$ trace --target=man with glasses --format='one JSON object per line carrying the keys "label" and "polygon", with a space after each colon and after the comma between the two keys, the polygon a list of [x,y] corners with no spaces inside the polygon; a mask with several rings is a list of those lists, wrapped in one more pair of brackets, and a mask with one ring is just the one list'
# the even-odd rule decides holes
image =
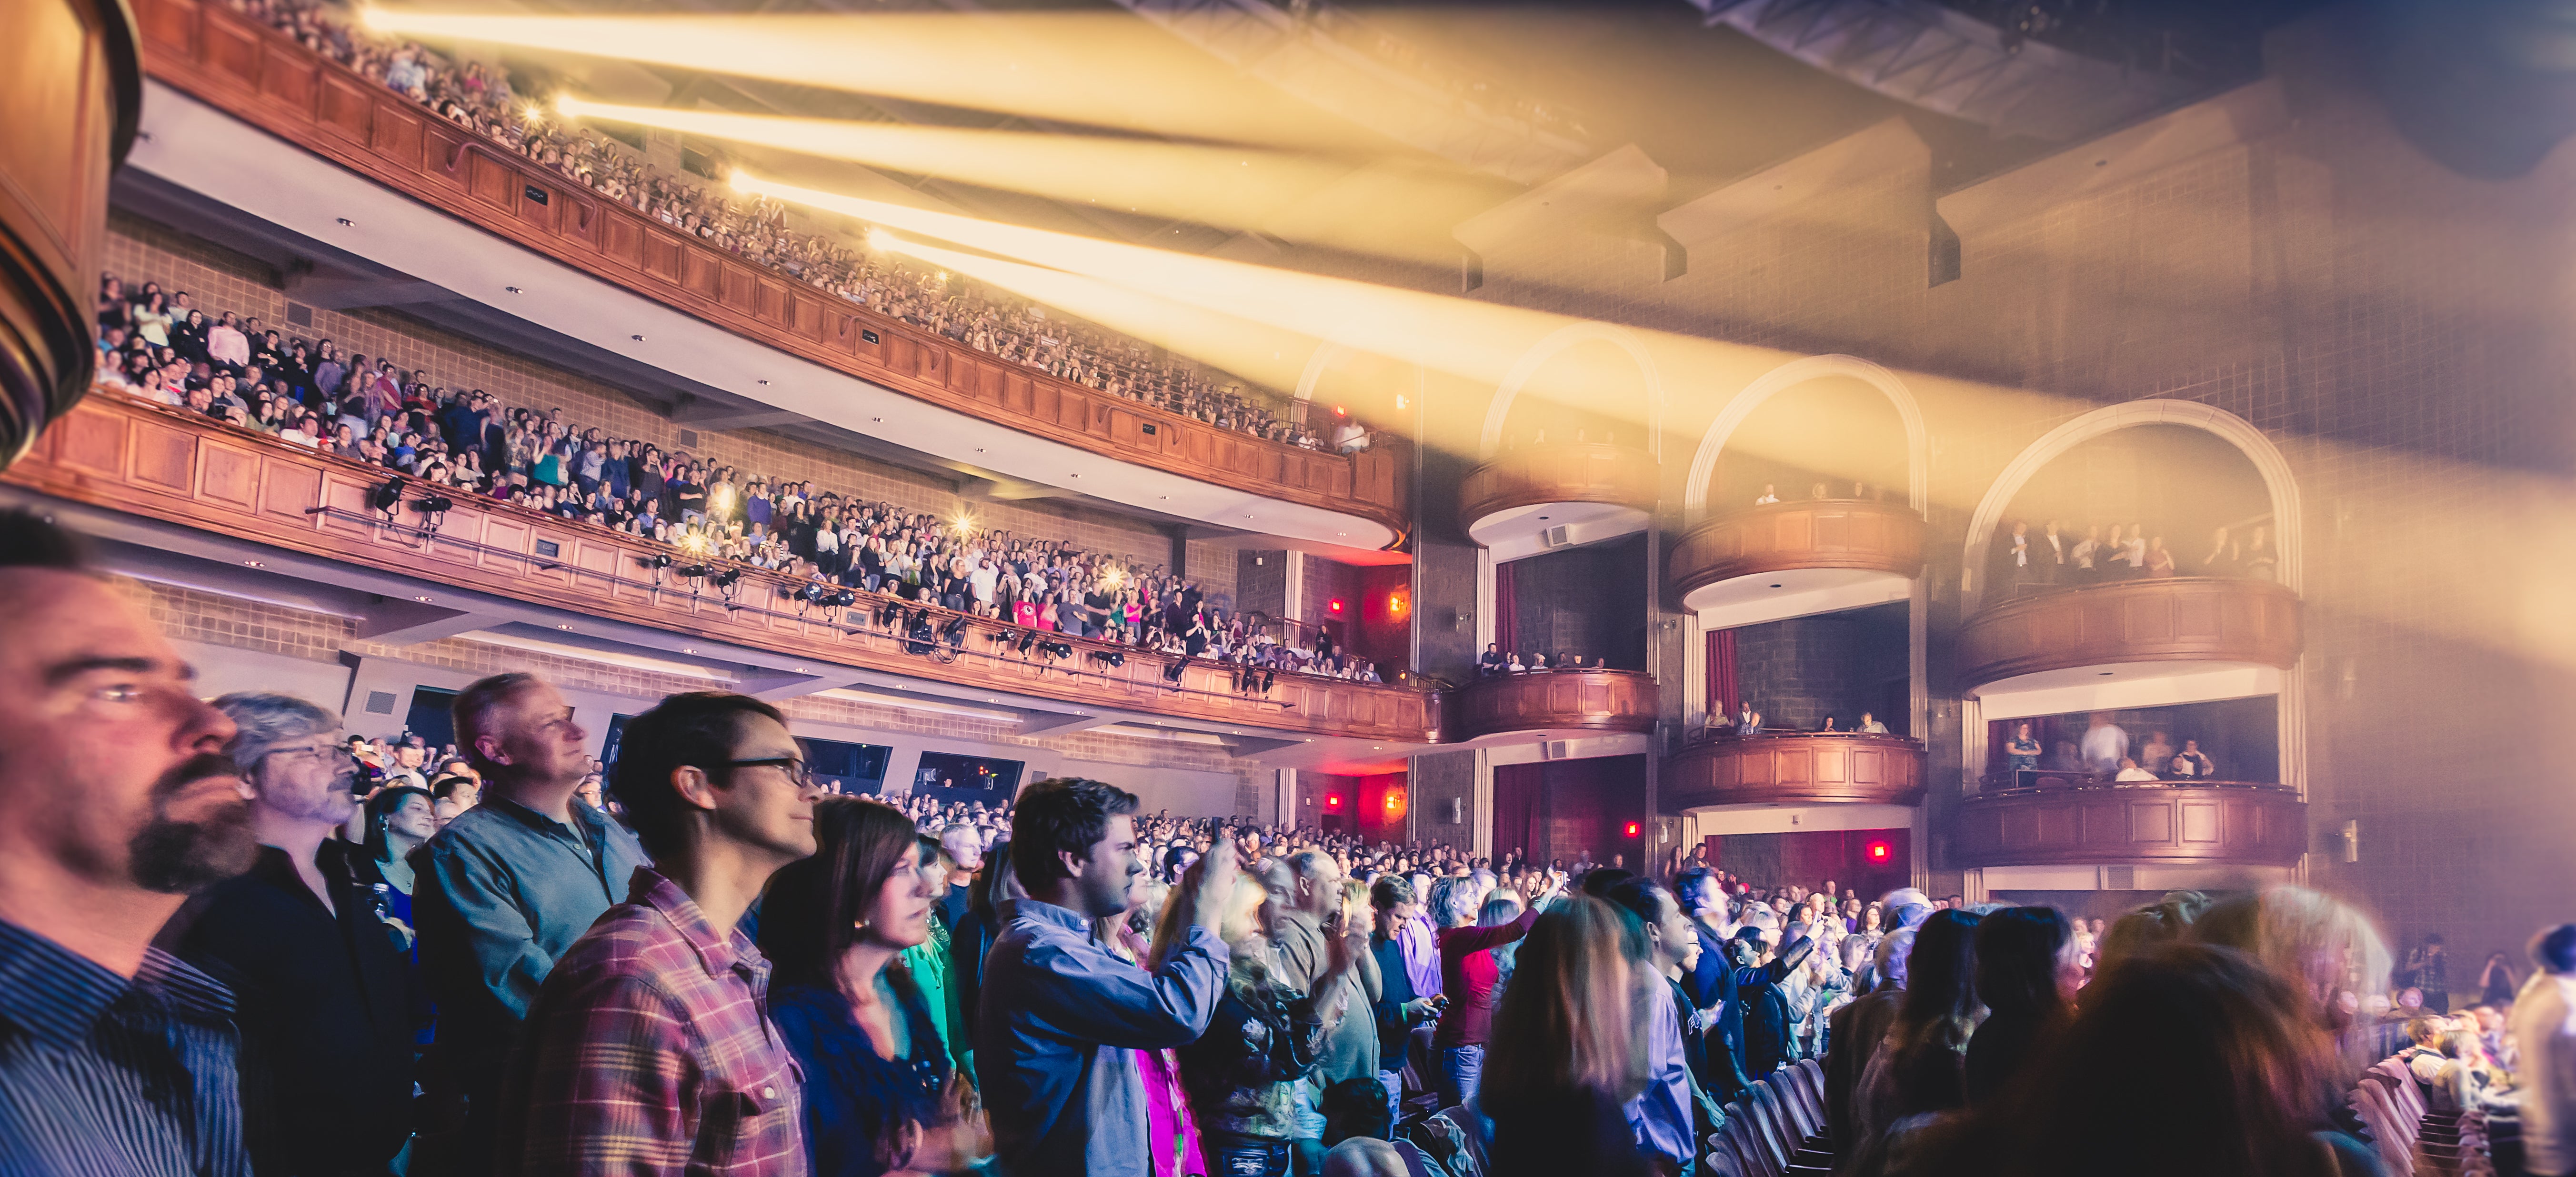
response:
{"label": "man with glasses", "polygon": [[667,698],[626,727],[612,787],[655,866],[634,869],[629,900],[613,907],[565,951],[535,997],[502,1096],[507,1113],[493,1171],[500,1174],[693,1173],[799,1177],[808,1172],[800,1074],[765,1013],[769,963],[737,923],[779,868],[815,853],[814,806],[822,794],[776,708],[746,695],[696,691]]}
{"label": "man with glasses", "polygon": [[649,860],[633,834],[574,795],[593,762],[587,734],[556,687],[529,673],[509,673],[477,680],[457,696],[451,707],[460,748],[483,779],[482,797],[415,853],[414,909],[422,970],[438,1009],[437,1050],[429,1081],[436,1139],[425,1140],[434,1172],[442,1148],[459,1174],[490,1172],[500,1077],[523,1016],[558,959],[609,907],[627,899],[634,872]]}
{"label": "man with glasses", "polygon": [[162,938],[178,942],[180,956],[225,983],[235,994],[244,1052],[259,1064],[243,1068],[240,1095],[253,1167],[260,1173],[331,1174],[383,1171],[410,1135],[413,1070],[409,969],[351,872],[346,843],[330,837],[355,811],[356,762],[339,736],[339,717],[304,700],[280,694],[236,692],[214,702],[238,729],[226,751],[254,792],[251,811],[260,846],[249,873],[219,884],[182,909]]}

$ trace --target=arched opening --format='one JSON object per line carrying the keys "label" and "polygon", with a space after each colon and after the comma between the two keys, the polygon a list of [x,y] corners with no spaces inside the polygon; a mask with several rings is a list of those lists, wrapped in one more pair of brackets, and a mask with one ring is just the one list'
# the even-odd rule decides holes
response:
{"label": "arched opening", "polygon": [[1684,486],[1684,516],[1694,524],[1713,514],[1739,509],[1714,494],[1720,454],[1732,446],[1735,433],[1780,393],[1831,378],[1848,378],[1873,389],[1895,413],[1902,430],[1902,479],[1890,481],[1889,499],[1921,512],[1928,498],[1928,432],[1914,398],[1895,374],[1877,364],[1850,355],[1826,354],[1792,361],[1763,375],[1727,402],[1710,424],[1696,448]]}
{"label": "arched opening", "polygon": [[1410,436],[1413,423],[1414,398],[1418,393],[1419,371],[1412,363],[1330,342],[1320,345],[1301,377],[1293,410],[1303,415],[1298,420],[1312,433],[1329,439],[1344,416],[1355,420],[1372,432],[1387,431]]}
{"label": "arched opening", "polygon": [[[1646,444],[1647,389],[1644,374],[1632,357],[1608,340],[1587,340],[1563,349],[1539,364],[1525,388],[1509,404],[1502,424],[1501,449],[1582,441],[1605,442],[1643,448]],[[1580,402],[1561,394],[1563,390],[1584,389]],[[1538,389],[1552,390],[1553,395],[1539,395]]]}
{"label": "arched opening", "polygon": [[1722,513],[1770,501],[1853,499],[1905,502],[1909,491],[1906,422],[1880,388],[1850,375],[1832,375],[1804,381],[1767,398],[1742,419],[1720,449],[1707,498],[1713,512]]}
{"label": "arched opening", "polygon": [[2187,424],[2150,423],[2103,433],[2069,447],[2036,469],[2008,499],[1979,566],[1989,587],[1987,603],[2026,593],[2155,575],[2278,578],[2277,523],[2265,477],[2245,452],[2227,438]]}

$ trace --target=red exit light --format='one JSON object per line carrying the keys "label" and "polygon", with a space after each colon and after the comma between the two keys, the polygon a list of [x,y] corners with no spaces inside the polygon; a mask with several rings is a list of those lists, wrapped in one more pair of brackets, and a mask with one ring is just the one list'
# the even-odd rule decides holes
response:
{"label": "red exit light", "polygon": [[1632,821],[1625,824],[1624,831],[1624,837],[1632,839],[1639,838],[1641,834],[1641,823]]}
{"label": "red exit light", "polygon": [[1344,612],[1345,608],[1345,601],[1338,598],[1330,600],[1328,607],[1329,611],[1334,614],[1340,614]]}
{"label": "red exit light", "polygon": [[1339,793],[1328,794],[1325,800],[1327,809],[1339,809],[1343,803],[1343,798]]}
{"label": "red exit light", "polygon": [[1865,847],[1865,858],[1873,864],[1883,864],[1892,860],[1892,844],[1885,840],[1871,840]]}

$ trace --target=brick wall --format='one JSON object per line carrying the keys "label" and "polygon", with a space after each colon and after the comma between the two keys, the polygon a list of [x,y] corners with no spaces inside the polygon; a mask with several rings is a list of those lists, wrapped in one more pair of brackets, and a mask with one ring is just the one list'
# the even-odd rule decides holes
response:
{"label": "brick wall", "polygon": [[1902,604],[1741,627],[1735,631],[1739,695],[1763,714],[1765,726],[1818,729],[1829,715],[1845,730],[1855,727],[1863,710],[1872,711],[1899,732],[1906,726],[1903,704],[1908,660],[1906,609]]}
{"label": "brick wall", "polygon": [[[721,682],[492,644],[459,637],[398,647],[359,639],[353,619],[167,584],[125,580],[119,582],[169,638],[320,663],[338,663],[352,657],[386,657],[480,676],[508,671],[533,671],[565,688],[635,698],[638,711],[670,692],[723,688]],[[867,731],[1041,749],[1084,761],[1219,773],[1235,776],[1235,813],[1250,814],[1243,801],[1269,782],[1269,771],[1242,766],[1221,747],[1100,732],[1031,736],[1017,734],[1009,723],[963,715],[914,711],[853,700],[806,696],[779,704],[790,719],[862,729]],[[337,707],[337,699],[315,701]]]}
{"label": "brick wall", "polygon": [[1606,658],[1614,669],[1645,669],[1645,613],[1650,596],[1645,583],[1645,537],[1641,535],[1609,543],[1534,556],[1511,563],[1520,652],[1564,653],[1585,659]]}

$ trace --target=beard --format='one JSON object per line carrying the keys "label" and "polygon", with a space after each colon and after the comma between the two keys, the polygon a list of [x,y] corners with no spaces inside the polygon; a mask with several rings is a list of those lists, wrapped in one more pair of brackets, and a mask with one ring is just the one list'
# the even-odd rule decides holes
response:
{"label": "beard", "polygon": [[150,891],[167,894],[190,894],[246,871],[255,859],[258,845],[251,807],[246,800],[226,805],[213,816],[192,822],[174,821],[167,812],[174,799],[190,785],[211,777],[240,775],[231,761],[222,755],[201,754],[177,765],[153,785],[151,819],[129,842],[130,869],[136,884]]}

